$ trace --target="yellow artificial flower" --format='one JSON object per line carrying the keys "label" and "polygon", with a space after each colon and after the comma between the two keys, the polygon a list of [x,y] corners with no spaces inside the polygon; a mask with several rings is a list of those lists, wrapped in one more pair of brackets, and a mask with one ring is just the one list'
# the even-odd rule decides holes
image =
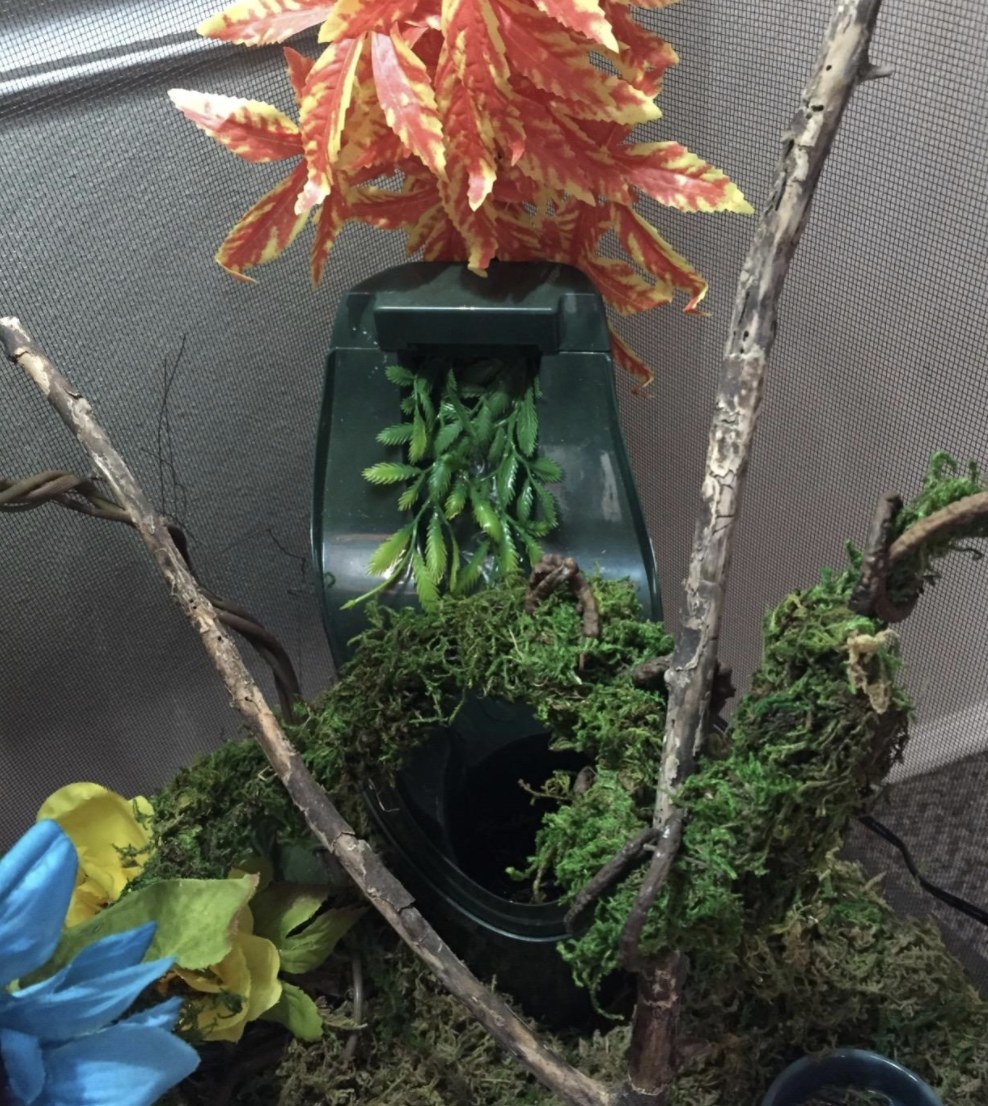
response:
{"label": "yellow artificial flower", "polygon": [[108,904],[116,901],[124,889],[143,869],[150,841],[148,832],[138,820],[138,815],[146,821],[153,813],[150,803],[140,795],[130,800],[98,784],[80,782],[67,785],[51,795],[40,808],[37,818],[55,820],[70,838],[77,851],[79,862],[76,886],[66,919],[66,925],[71,926],[87,920]]}
{"label": "yellow artificial flower", "polygon": [[282,986],[278,979],[280,960],[277,948],[270,940],[253,934],[253,917],[249,906],[244,906],[238,915],[232,949],[219,963],[204,971],[175,968],[164,979],[165,988],[176,976],[194,993],[186,996],[185,1010],[192,1014],[195,1034],[202,1040],[239,1042],[248,1021],[254,1020],[277,1003],[281,996]]}

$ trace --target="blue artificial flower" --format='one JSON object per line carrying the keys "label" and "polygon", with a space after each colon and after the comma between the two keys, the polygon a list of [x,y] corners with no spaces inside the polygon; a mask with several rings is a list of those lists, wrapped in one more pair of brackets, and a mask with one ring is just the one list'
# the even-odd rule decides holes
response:
{"label": "blue artificial flower", "polygon": [[198,1066],[198,1052],[172,1034],[181,1000],[173,999],[123,1020],[116,1021],[146,987],[161,977],[171,965],[170,958],[141,963],[154,934],[154,923],[96,941],[51,977],[24,988],[9,985],[44,965],[55,951],[76,880],[77,856],[71,840],[55,822],[47,820],[35,824],[0,861],[0,1103],[10,1102],[14,1106],[148,1106]]}

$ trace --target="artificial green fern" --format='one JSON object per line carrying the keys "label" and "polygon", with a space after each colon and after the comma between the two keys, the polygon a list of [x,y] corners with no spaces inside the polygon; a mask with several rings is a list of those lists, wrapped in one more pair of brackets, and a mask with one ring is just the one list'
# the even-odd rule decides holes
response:
{"label": "artificial green fern", "polygon": [[350,604],[360,602],[411,573],[420,603],[430,606],[443,592],[466,595],[479,585],[488,566],[490,578],[510,576],[520,570],[524,559],[533,564],[541,555],[539,541],[558,526],[557,504],[547,486],[563,478],[556,462],[537,455],[539,382],[530,373],[519,388],[511,365],[500,366],[484,380],[447,366],[438,378],[394,364],[386,369],[387,379],[404,390],[400,408],[405,420],[380,431],[376,439],[384,446],[403,449],[404,461],[382,461],[364,470],[364,479],[377,486],[403,486],[397,504],[408,520],[376,549],[368,564],[368,574],[383,576],[382,582]]}

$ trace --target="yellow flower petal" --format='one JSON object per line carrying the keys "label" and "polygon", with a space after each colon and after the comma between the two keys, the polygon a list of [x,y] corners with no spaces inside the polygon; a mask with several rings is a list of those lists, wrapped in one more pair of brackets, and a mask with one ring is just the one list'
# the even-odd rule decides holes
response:
{"label": "yellow flower petal", "polygon": [[[62,787],[45,801],[38,812],[38,819],[53,819],[62,827],[75,845],[79,859],[77,886],[66,922],[71,925],[90,917],[107,904],[116,901],[128,883],[141,872],[149,842],[148,833],[135,816],[150,817],[152,809],[147,800],[140,796],[131,801],[96,783],[80,782]],[[136,855],[123,856],[120,851],[131,852]]]}
{"label": "yellow flower petal", "polygon": [[278,978],[280,960],[276,946],[269,940],[253,935],[253,918],[248,906],[238,915],[238,927],[230,953],[219,963],[204,971],[195,971],[177,968],[172,971],[197,995],[188,1000],[195,1012],[196,1028],[204,1040],[240,1041],[248,1021],[255,1019],[276,1004],[280,997],[282,988]]}
{"label": "yellow flower petal", "polygon": [[249,934],[245,934],[238,939],[245,958],[250,976],[250,989],[246,1020],[254,1020],[277,1003],[281,995],[282,988],[278,978],[280,966],[280,958],[276,947],[270,940]]}

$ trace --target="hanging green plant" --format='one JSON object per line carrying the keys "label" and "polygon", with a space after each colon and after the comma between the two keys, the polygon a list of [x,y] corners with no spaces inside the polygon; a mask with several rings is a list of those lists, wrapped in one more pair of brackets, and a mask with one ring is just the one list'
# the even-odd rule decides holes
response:
{"label": "hanging green plant", "polygon": [[385,369],[389,381],[402,388],[402,421],[380,431],[376,439],[383,445],[403,449],[403,461],[382,461],[364,470],[364,479],[378,486],[402,486],[397,505],[408,521],[377,547],[368,564],[368,573],[384,577],[378,585],[346,606],[361,602],[411,573],[420,603],[427,607],[444,592],[461,596],[474,590],[488,572],[488,579],[510,577],[520,570],[523,560],[534,563],[543,555],[539,542],[558,526],[558,508],[548,485],[562,480],[562,470],[555,461],[538,455],[538,400],[542,397],[538,377],[525,365],[484,358],[462,366],[446,363],[419,372],[396,364]]}

